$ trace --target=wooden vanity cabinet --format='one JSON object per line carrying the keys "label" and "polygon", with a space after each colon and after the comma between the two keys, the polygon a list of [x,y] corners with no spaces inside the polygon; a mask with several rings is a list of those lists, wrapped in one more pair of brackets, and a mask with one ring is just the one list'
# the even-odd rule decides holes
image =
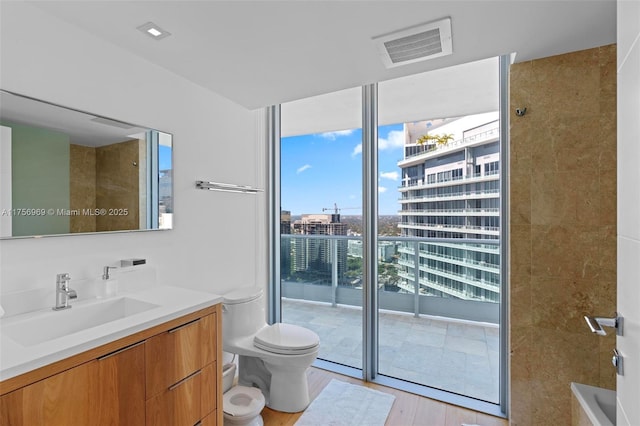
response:
{"label": "wooden vanity cabinet", "polygon": [[67,359],[3,382],[0,400],[0,426],[24,426],[115,425],[192,426],[198,424],[205,426],[222,426],[222,410],[218,410],[222,399],[221,376],[217,361],[221,354],[221,330],[219,305],[216,305]]}
{"label": "wooden vanity cabinet", "polygon": [[146,379],[147,402],[146,406],[147,420],[146,424],[150,426],[192,426],[216,409],[216,385],[217,381],[216,366],[216,315],[212,314],[169,330],[151,338],[146,341]]}
{"label": "wooden vanity cabinet", "polygon": [[5,426],[27,426],[36,425],[59,426],[78,425],[83,424],[87,425],[92,423],[93,401],[98,399],[96,375],[98,370],[97,361],[94,360],[4,395],[0,399],[0,425]]}
{"label": "wooden vanity cabinet", "polygon": [[98,404],[93,406],[92,413],[92,422],[98,425],[142,425],[145,421],[145,350],[143,341],[104,356],[97,359],[97,380]]}

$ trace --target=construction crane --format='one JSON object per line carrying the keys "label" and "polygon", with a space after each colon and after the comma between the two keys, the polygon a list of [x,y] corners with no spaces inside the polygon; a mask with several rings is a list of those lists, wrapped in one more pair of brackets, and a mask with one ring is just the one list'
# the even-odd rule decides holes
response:
{"label": "construction crane", "polygon": [[331,210],[334,210],[334,214],[338,215],[340,211],[343,210],[350,210],[355,209],[359,210],[362,208],[360,207],[355,207],[339,208],[337,205],[337,203],[334,203],[334,207],[330,208],[322,208],[322,210],[323,212]]}

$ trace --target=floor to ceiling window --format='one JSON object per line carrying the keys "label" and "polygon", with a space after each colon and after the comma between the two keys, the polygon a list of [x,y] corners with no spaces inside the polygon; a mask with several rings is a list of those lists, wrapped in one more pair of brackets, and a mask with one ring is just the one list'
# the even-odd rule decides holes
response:
{"label": "floor to ceiling window", "polygon": [[[320,365],[406,390],[493,413],[505,412],[505,373],[503,308],[505,278],[500,269],[504,231],[501,226],[503,156],[500,149],[504,131],[500,124],[499,58],[495,58],[284,104],[280,109],[279,169],[280,205],[278,210],[279,274],[273,285],[279,286],[272,311],[282,313],[273,320],[301,325],[316,331],[321,338]],[[375,130],[367,132],[367,111],[372,111]]]}
{"label": "floor to ceiling window", "polygon": [[[362,256],[357,253],[362,233],[362,165],[357,151],[362,141],[360,87],[282,105],[280,152],[280,281],[282,322],[301,324],[323,336],[318,358],[357,369],[362,369]],[[337,315],[338,303],[344,306],[347,299],[349,308],[343,307]]]}

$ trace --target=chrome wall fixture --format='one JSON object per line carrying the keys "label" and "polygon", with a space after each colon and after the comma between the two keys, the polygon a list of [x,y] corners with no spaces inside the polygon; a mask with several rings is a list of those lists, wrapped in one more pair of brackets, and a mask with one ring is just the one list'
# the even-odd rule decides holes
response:
{"label": "chrome wall fixture", "polygon": [[249,186],[245,186],[239,185],[222,183],[207,181],[202,181],[198,180],[195,185],[197,189],[226,192],[245,193],[255,194],[263,191],[262,189],[254,188]]}

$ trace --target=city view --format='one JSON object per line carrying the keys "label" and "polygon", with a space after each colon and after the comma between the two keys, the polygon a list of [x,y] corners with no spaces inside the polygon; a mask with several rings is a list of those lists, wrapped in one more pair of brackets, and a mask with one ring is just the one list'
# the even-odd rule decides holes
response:
{"label": "city view", "polygon": [[[379,127],[379,155],[378,278],[380,321],[380,373],[491,402],[498,399],[498,332],[500,291],[499,238],[500,231],[499,150],[498,112],[452,118],[418,121]],[[361,369],[360,342],[345,334],[348,329],[357,336],[358,328],[348,328],[359,320],[340,307],[360,308],[362,301],[362,237],[360,129],[282,138],[282,162],[281,261],[280,265],[283,320],[313,328],[327,344],[320,358]],[[423,361],[407,365],[399,348],[418,337],[409,333],[398,341],[397,328],[387,324],[397,324],[398,315],[408,315],[409,329],[417,328],[428,331],[407,348]],[[444,365],[457,367],[449,372]]]}

